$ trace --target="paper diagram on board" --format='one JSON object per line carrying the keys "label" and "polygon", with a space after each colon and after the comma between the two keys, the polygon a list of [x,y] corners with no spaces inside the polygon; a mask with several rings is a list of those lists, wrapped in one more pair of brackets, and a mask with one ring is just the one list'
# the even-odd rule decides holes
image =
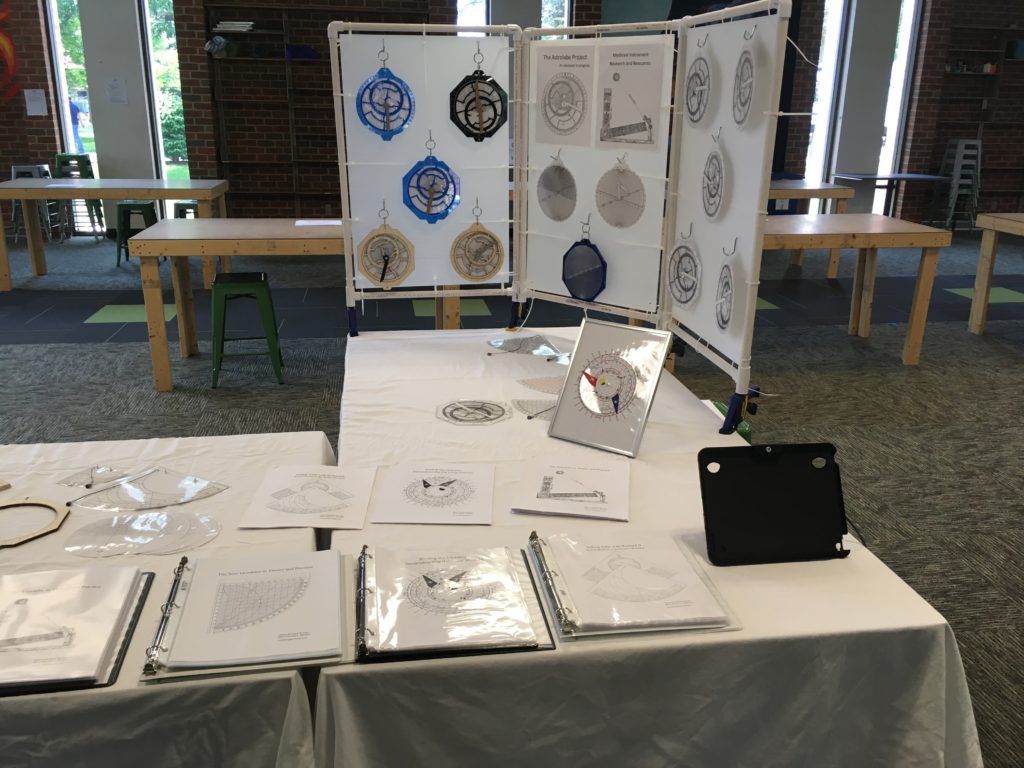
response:
{"label": "paper diagram on board", "polygon": [[374,501],[374,510],[370,519],[374,523],[453,524],[489,524],[491,520],[494,466],[489,464],[469,464],[424,466],[407,463],[382,469]]}
{"label": "paper diagram on board", "polygon": [[655,151],[657,147],[656,136],[665,129],[662,123],[662,87],[664,44],[656,41],[616,45],[604,45],[598,48],[598,73],[597,90],[600,114],[597,145],[606,147]]}
{"label": "paper diagram on board", "polygon": [[282,466],[273,468],[264,479],[239,523],[240,528],[309,527],[343,529],[357,529],[362,527],[375,475],[375,467]]}
{"label": "paper diagram on board", "polygon": [[587,146],[591,144],[593,117],[593,83],[594,47],[587,45],[553,45],[545,48],[537,58],[537,78],[536,133],[537,141],[560,145]]}

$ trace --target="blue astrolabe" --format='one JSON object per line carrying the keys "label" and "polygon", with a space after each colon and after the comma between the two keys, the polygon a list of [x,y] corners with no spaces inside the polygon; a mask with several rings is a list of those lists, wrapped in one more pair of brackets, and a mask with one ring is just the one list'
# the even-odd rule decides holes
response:
{"label": "blue astrolabe", "polygon": [[406,206],[419,218],[432,224],[445,218],[460,204],[460,183],[459,178],[446,163],[429,153],[427,157],[415,164],[403,178],[403,199]]}
{"label": "blue astrolabe", "polygon": [[367,79],[359,88],[356,99],[357,112],[361,122],[385,141],[389,141],[410,125],[415,112],[415,101],[411,90],[405,81],[398,77],[388,67],[381,67],[376,74]]}

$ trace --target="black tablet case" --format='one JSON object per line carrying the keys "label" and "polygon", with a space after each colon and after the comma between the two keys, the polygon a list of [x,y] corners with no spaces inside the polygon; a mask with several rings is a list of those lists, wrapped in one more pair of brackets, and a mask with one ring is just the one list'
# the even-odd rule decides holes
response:
{"label": "black tablet case", "polygon": [[[704,449],[697,453],[708,555],[711,563],[718,566],[841,558],[848,554],[841,544],[847,529],[839,469],[835,461],[836,446],[826,443],[811,444],[785,444]],[[717,472],[710,471],[717,464]]]}

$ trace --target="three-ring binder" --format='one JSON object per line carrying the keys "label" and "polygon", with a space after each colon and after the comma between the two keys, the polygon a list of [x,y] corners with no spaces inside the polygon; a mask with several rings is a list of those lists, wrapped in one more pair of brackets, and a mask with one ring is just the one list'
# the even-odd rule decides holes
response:
{"label": "three-ring binder", "polygon": [[373,555],[369,552],[369,545],[363,545],[357,563],[356,608],[356,628],[355,632],[356,654],[357,658],[364,656],[368,653],[368,635],[373,633],[367,626],[366,605],[366,595],[372,593],[372,588],[367,586],[368,560],[373,559]]}
{"label": "three-ring binder", "polygon": [[187,569],[188,558],[183,556],[174,571],[174,578],[166,601],[161,607],[161,618],[151,644],[146,650],[146,662],[143,669],[144,675],[155,675],[160,664],[159,657],[161,653],[168,650],[162,646],[171,614],[177,606],[175,602],[184,574]]}
{"label": "three-ring binder", "polygon": [[558,573],[548,565],[550,561],[544,550],[549,546],[534,530],[529,537],[529,545],[535,556],[540,572],[541,579],[554,605],[554,615],[564,633],[571,634],[577,632],[580,627],[576,612],[567,599],[567,591],[557,583]]}

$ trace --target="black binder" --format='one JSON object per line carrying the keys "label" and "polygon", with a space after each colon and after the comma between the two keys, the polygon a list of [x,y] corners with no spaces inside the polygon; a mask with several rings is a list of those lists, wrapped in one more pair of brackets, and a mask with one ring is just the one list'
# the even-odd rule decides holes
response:
{"label": "black binder", "polygon": [[711,563],[719,566],[842,558],[849,554],[842,542],[847,526],[835,446],[827,443],[811,444],[784,444],[703,449],[697,454],[708,555]]}

